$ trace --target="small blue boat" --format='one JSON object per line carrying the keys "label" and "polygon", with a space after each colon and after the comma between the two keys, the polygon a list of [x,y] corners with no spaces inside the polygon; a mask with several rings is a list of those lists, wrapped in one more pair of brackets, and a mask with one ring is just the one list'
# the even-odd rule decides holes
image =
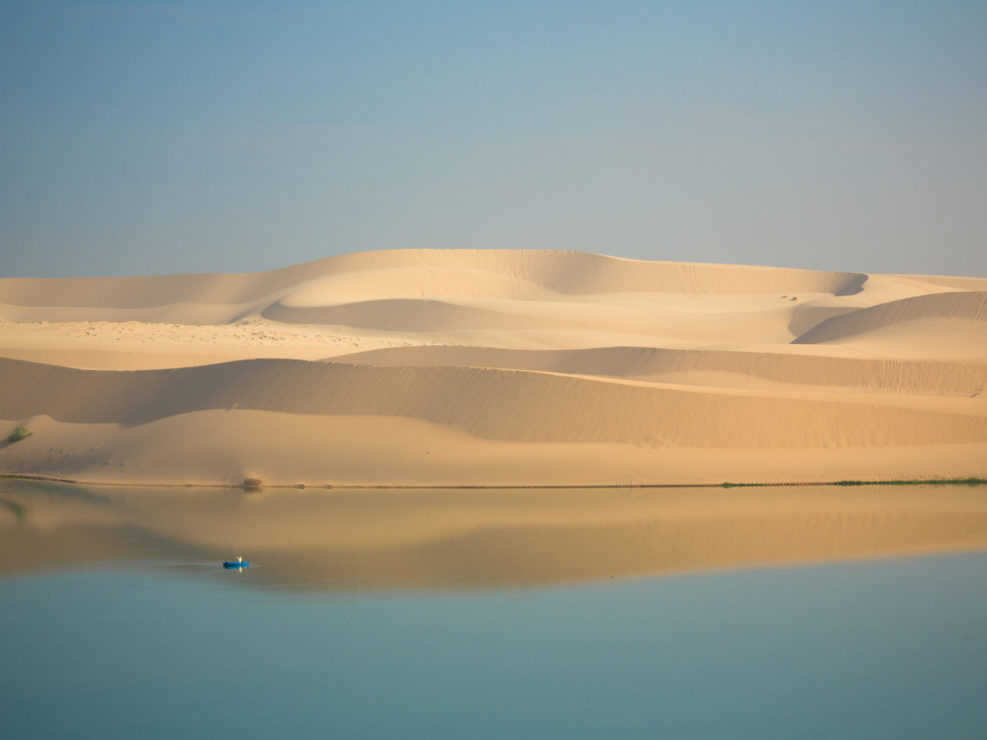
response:
{"label": "small blue boat", "polygon": [[229,561],[223,562],[223,567],[226,569],[236,569],[245,568],[250,566],[250,562],[238,557],[237,561]]}

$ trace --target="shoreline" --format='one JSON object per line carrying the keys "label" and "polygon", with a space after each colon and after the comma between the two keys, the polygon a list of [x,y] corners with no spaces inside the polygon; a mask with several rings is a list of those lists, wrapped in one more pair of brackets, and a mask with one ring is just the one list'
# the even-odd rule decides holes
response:
{"label": "shoreline", "polygon": [[211,483],[173,483],[101,481],[94,481],[25,474],[0,474],[0,481],[8,480],[51,483],[66,485],[108,487],[233,489],[248,492],[256,492],[268,489],[307,490],[549,490],[639,489],[718,488],[766,488],[824,486],[838,487],[934,485],[939,486],[978,486],[987,485],[987,477],[915,479],[798,481],[756,482],[686,483],[640,483],[544,484],[540,485],[520,484],[491,485],[485,484],[365,484],[315,485],[260,482],[256,485]]}

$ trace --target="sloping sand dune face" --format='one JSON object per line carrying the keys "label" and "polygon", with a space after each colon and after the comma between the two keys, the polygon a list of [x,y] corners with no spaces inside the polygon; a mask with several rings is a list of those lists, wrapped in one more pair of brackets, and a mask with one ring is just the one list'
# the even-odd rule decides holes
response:
{"label": "sloping sand dune face", "polygon": [[0,472],[94,481],[234,484],[253,476],[274,484],[341,485],[538,485],[699,483],[979,476],[987,475],[987,279],[854,274],[768,268],[637,261],[570,252],[421,250],[351,254],[261,274],[0,280],[0,416],[5,427],[26,426],[34,435],[0,449]]}

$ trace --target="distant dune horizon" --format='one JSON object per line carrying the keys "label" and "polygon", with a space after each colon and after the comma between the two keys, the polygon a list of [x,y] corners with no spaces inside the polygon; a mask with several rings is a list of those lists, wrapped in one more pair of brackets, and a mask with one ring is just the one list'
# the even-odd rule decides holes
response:
{"label": "distant dune horizon", "polygon": [[235,485],[254,478],[268,485],[407,486],[670,485],[987,477],[987,278],[857,273],[701,263],[643,261],[588,253],[539,250],[389,250],[340,255],[267,272],[120,277],[0,278],[0,437],[23,426],[32,436],[0,446],[0,473],[100,483]]}

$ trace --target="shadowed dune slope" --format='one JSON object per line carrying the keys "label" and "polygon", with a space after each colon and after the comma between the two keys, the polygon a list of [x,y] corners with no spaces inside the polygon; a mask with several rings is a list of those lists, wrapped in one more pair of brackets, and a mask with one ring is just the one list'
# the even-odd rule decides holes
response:
{"label": "shadowed dune slope", "polygon": [[696,371],[727,372],[791,384],[860,388],[892,393],[969,396],[982,390],[987,380],[987,368],[977,363],[855,358],[718,350],[673,349],[638,347],[614,347],[568,350],[514,350],[482,347],[423,346],[378,349],[332,358],[333,362],[383,367],[414,366],[480,367],[614,377],[639,377]]}
{"label": "shadowed dune slope", "polygon": [[261,314],[266,318],[285,323],[318,324],[330,324],[382,331],[409,332],[444,331],[468,328],[472,330],[508,330],[564,327],[562,322],[536,317],[514,315],[503,312],[459,305],[436,300],[393,299],[351,303],[333,306],[291,307],[279,303],[266,308]]}
{"label": "shadowed dune slope", "polygon": [[828,318],[794,340],[793,343],[802,344],[837,342],[862,333],[871,332],[912,320],[949,319],[981,323],[987,323],[987,292],[950,292],[916,296],[864,308]]}
{"label": "shadowed dune slope", "polygon": [[519,442],[605,442],[661,447],[675,446],[728,448],[914,445],[987,442],[987,418],[863,403],[692,391],[542,373],[459,367],[372,367],[286,360],[255,360],[172,370],[120,372],[86,371],[0,359],[0,370],[5,380],[0,390],[0,407],[10,419],[46,415],[63,422],[141,424],[169,416],[213,409],[246,409],[317,415],[359,415],[407,417],[453,427],[476,437]]}

